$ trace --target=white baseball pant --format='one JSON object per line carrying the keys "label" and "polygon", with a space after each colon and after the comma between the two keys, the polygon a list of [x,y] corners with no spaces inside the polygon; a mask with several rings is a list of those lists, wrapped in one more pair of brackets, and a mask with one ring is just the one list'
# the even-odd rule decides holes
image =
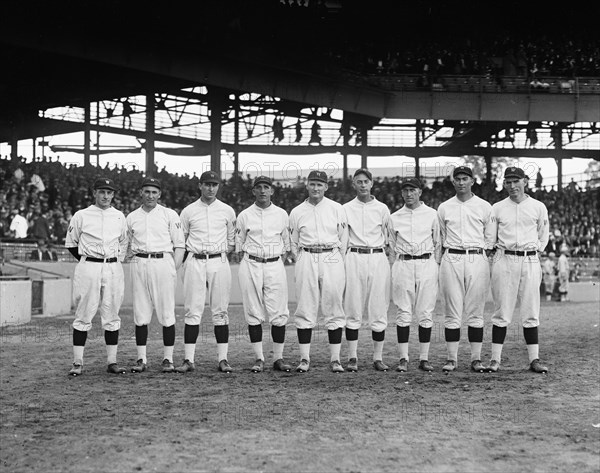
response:
{"label": "white baseball pant", "polygon": [[137,326],[150,324],[154,307],[159,323],[163,326],[168,327],[175,324],[175,290],[177,278],[173,256],[169,253],[164,253],[162,258],[144,258],[136,257],[131,261],[130,270],[132,286],[134,322]]}
{"label": "white baseball pant", "polygon": [[531,328],[539,326],[540,300],[539,288],[541,283],[542,272],[538,256],[501,255],[492,265],[492,291],[494,302],[494,313],[492,317],[492,323],[500,327],[506,327],[511,323],[515,308],[519,305],[523,328]]}
{"label": "white baseball pant", "polygon": [[121,323],[119,312],[124,296],[124,274],[121,262],[107,263],[102,263],[85,261],[85,257],[82,258],[75,268],[73,279],[73,304],[76,308],[73,328],[80,331],[89,331],[92,327],[92,321],[99,309],[103,329],[109,331],[119,330]]}
{"label": "white baseball pant", "polygon": [[214,325],[229,325],[228,309],[231,287],[231,270],[227,257],[224,253],[219,257],[208,259],[196,259],[193,254],[188,255],[185,265],[183,279],[185,321],[186,325],[200,325],[206,301],[210,308],[212,319]]}
{"label": "white baseball pant", "polygon": [[297,328],[302,329],[314,328],[317,324],[319,305],[323,315],[327,331],[345,327],[345,316],[343,308],[343,299],[345,284],[345,275],[344,260],[338,248],[332,251],[320,253],[309,253],[300,248],[295,266],[295,278],[298,303],[295,313],[295,324]]}
{"label": "white baseball pant", "polygon": [[444,304],[444,312],[445,316],[444,327],[450,329],[461,329],[463,313],[466,318],[467,325],[476,328],[482,328],[484,324],[484,309],[490,290],[490,269],[488,260],[484,253],[480,254],[454,254],[445,252],[442,257],[439,273],[439,285]]}
{"label": "white baseball pant", "polygon": [[428,259],[417,259],[407,260],[397,259],[392,266],[392,298],[397,308],[396,319],[396,325],[402,327],[410,326],[414,314],[417,318],[419,326],[430,329],[433,325],[433,313],[436,303],[438,291],[438,265],[432,256]]}
{"label": "white baseball pant", "polygon": [[270,324],[276,326],[285,326],[289,318],[287,278],[283,261],[281,257],[277,261],[263,263],[249,259],[246,255],[240,264],[238,276],[241,291],[245,317],[248,325],[257,325],[263,323],[266,315]]}
{"label": "white baseball pant", "polygon": [[344,297],[344,311],[346,315],[346,326],[352,330],[360,329],[363,316],[367,316],[368,324],[372,331],[381,332],[386,329],[388,321],[387,315],[390,298],[390,265],[387,257],[384,252],[365,254],[347,251],[345,260],[346,282]]}

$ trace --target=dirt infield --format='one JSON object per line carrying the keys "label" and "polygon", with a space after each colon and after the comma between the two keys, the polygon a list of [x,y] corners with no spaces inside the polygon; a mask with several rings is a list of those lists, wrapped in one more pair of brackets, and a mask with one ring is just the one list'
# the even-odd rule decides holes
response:
{"label": "dirt infield", "polygon": [[[333,374],[328,369],[327,331],[314,332],[311,371],[305,374],[272,372],[269,337],[265,329],[267,372],[251,374],[252,353],[240,307],[231,307],[230,361],[235,370],[230,376],[216,371],[216,345],[211,326],[202,326],[196,357],[198,371],[184,375],[160,373],[162,347],[160,327],[153,320],[148,348],[150,371],[141,374],[107,375],[104,343],[97,319],[88,339],[85,356],[85,375],[73,379],[67,376],[71,360],[71,316],[57,319],[35,319],[26,326],[2,328],[0,359],[1,430],[0,471],[111,471],[185,471],[462,471],[598,471],[600,467],[599,315],[597,302],[543,303],[541,354],[551,370],[547,376],[527,372],[527,356],[521,330],[515,323],[508,330],[501,372],[480,374],[468,372],[468,345],[464,329],[459,356],[459,371],[445,376],[440,369],[446,355],[440,313],[436,311],[430,358],[437,370],[429,375],[416,370],[418,355],[416,327],[411,330],[411,361],[408,373],[376,372],[371,368],[371,344],[369,330],[360,330],[360,372]],[[136,359],[131,312],[124,309],[118,360],[129,367]],[[397,361],[394,323],[389,325],[383,359],[395,367]],[[294,365],[299,360],[295,331],[289,327],[285,355]],[[177,317],[176,365],[183,356],[183,317]],[[483,363],[489,362],[491,330],[486,326]],[[341,348],[345,359],[346,341]]]}

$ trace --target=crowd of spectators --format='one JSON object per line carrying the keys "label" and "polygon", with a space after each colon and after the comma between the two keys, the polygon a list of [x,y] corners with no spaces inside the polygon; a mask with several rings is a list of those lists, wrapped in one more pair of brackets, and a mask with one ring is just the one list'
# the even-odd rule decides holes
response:
{"label": "crowd of spectators", "polygon": [[[120,188],[113,201],[115,207],[127,214],[139,206],[139,186],[144,176],[140,170],[118,167],[99,169],[95,167],[65,166],[57,160],[47,159],[29,163],[0,158],[0,239],[27,239],[38,242],[45,241],[57,245],[63,244],[70,219],[75,212],[93,203],[91,184],[97,176],[113,178]],[[553,186],[549,189],[531,181],[529,193],[548,207],[550,222],[550,242],[545,251],[559,254],[561,245],[566,244],[570,249],[572,256],[600,256],[600,217],[597,211],[600,191],[596,189],[581,190],[573,181],[559,193]],[[161,203],[180,213],[184,207],[199,197],[198,187],[199,176],[172,174],[163,169],[156,174],[163,184]],[[253,202],[250,176],[227,179],[220,190],[220,198],[233,207],[237,214]],[[289,212],[306,198],[305,178],[300,177],[294,182],[276,182],[273,202]],[[393,212],[403,205],[400,190],[400,176],[375,178],[372,193]],[[427,184],[423,189],[422,200],[434,209],[455,193],[449,177],[440,177]],[[331,179],[326,196],[343,204],[355,197],[348,180]],[[490,182],[476,181],[473,192],[492,204],[506,197],[505,191],[498,191],[495,177]]]}

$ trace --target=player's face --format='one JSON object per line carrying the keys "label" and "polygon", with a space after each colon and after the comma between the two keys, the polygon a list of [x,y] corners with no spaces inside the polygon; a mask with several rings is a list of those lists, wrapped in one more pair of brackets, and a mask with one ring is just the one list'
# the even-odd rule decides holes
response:
{"label": "player's face", "polygon": [[271,197],[274,191],[272,187],[267,184],[263,183],[259,183],[258,185],[254,186],[252,192],[255,198],[256,204],[262,207],[265,207],[269,205],[271,201]]}
{"label": "player's face", "polygon": [[308,193],[310,198],[314,200],[321,200],[324,196],[325,193],[328,188],[327,184],[320,181],[311,180],[307,182],[307,187]]}
{"label": "player's face", "polygon": [[110,207],[112,200],[114,197],[114,191],[107,189],[97,189],[93,191],[93,195],[95,199],[95,205],[102,209],[106,209]]}
{"label": "player's face", "polygon": [[219,187],[219,184],[210,182],[199,183],[199,186],[203,200],[210,202],[215,201]]}
{"label": "player's face", "polygon": [[363,174],[358,174],[353,180],[353,186],[356,192],[358,197],[362,196],[365,197],[370,196],[373,184],[371,180],[367,176]]}
{"label": "player's face", "polygon": [[473,178],[465,174],[459,174],[453,178],[453,183],[455,190],[458,194],[467,194],[471,192],[471,189],[474,182]]}
{"label": "player's face", "polygon": [[509,177],[504,180],[504,187],[507,191],[511,199],[517,200],[521,199],[524,195],[525,191],[526,182],[524,178]]}
{"label": "player's face", "polygon": [[406,205],[410,208],[414,206],[419,203],[421,194],[422,194],[422,190],[415,187],[409,186],[408,185],[401,189],[401,194],[404,201]]}
{"label": "player's face", "polygon": [[155,208],[161,195],[161,191],[157,188],[153,186],[145,186],[141,189],[140,194],[142,202],[142,207],[151,209]]}

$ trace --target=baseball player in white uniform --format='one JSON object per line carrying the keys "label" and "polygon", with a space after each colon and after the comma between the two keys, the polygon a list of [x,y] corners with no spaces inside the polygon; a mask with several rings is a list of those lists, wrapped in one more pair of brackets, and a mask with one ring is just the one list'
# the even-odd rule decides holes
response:
{"label": "baseball player in white uniform", "polygon": [[558,259],[557,264],[559,287],[560,302],[564,302],[568,300],[567,299],[569,288],[569,284],[570,266],[568,257],[569,251],[567,244],[563,244],[560,248],[560,255]]}
{"label": "baseball player in white uniform", "polygon": [[273,344],[273,370],[291,372],[291,366],[284,362],[283,354],[286,326],[289,317],[287,280],[284,259],[290,251],[289,219],[286,211],[270,202],[274,191],[271,178],[262,175],[254,179],[252,192],[256,202],[239,214],[236,223],[236,252],[243,253],[238,273],[245,318],[248,325],[250,341],[254,350],[255,362],[251,369],[252,373],[264,371],[263,336],[263,324],[266,316],[270,325]]}
{"label": "baseball player in white uniform", "polygon": [[474,182],[472,171],[468,166],[457,166],[453,172],[453,184],[457,194],[438,206],[438,215],[443,251],[439,272],[440,292],[444,301],[445,327],[445,337],[447,345],[448,360],[441,370],[447,373],[455,370],[457,366],[457,358],[463,315],[466,319],[471,352],[471,370],[484,373],[485,367],[481,361],[481,352],[484,328],[484,307],[489,294],[490,267],[485,250],[491,247],[485,240],[484,233],[490,221],[492,205],[472,193],[471,189]]}
{"label": "baseball player in white uniform", "polygon": [[557,271],[555,258],[556,258],[555,252],[550,252],[547,258],[542,265],[544,285],[545,285],[545,293],[547,301],[551,301],[554,288],[556,280],[556,273]]}
{"label": "baseball player in white uniform", "polygon": [[65,241],[65,246],[78,261],[73,278],[73,304],[76,308],[73,326],[73,345],[74,361],[69,374],[73,376],[81,375],[83,371],[83,355],[88,332],[91,328],[94,317],[99,310],[104,331],[107,354],[108,372],[116,374],[125,373],[125,369],[117,365],[118,336],[121,323],[119,312],[124,296],[124,277],[121,263],[125,257],[128,243],[125,215],[110,205],[117,188],[111,179],[97,179],[93,186],[94,204],[75,213],[71,219]]}
{"label": "baseball player in white uniform", "polygon": [[415,177],[407,177],[401,183],[401,194],[405,203],[403,207],[391,215],[391,239],[394,245],[395,260],[392,267],[392,297],[397,309],[396,319],[398,344],[400,361],[396,371],[407,372],[409,359],[408,348],[411,322],[414,314],[417,318],[419,343],[419,369],[430,372],[434,370],[429,360],[429,351],[434,312],[438,291],[438,267],[441,256],[441,244],[438,218],[435,210],[420,201],[422,190],[421,181]]}
{"label": "baseball player in white uniform", "polygon": [[147,364],[146,348],[148,335],[148,325],[155,309],[159,323],[162,324],[164,352],[161,372],[174,372],[173,355],[175,336],[175,305],[176,271],[182,263],[185,245],[183,234],[179,217],[175,211],[158,204],[161,194],[161,182],[155,178],[145,178],[142,183],[140,194],[142,205],[126,216],[129,239],[128,261],[130,262],[137,355],[137,363],[130,371],[137,373],[145,371]]}
{"label": "baseball player in white uniform", "polygon": [[205,304],[206,301],[210,308],[218,352],[218,371],[230,373],[232,369],[227,359],[229,332],[228,308],[231,288],[231,270],[227,256],[235,247],[235,212],[232,207],[217,199],[217,194],[221,180],[215,171],[207,171],[201,174],[199,185],[201,197],[183,209],[180,216],[186,245],[187,259],[185,256],[183,280],[185,318],[184,337],[185,362],[175,370],[183,373],[194,370],[195,348]]}
{"label": "baseball player in white uniform", "polygon": [[547,208],[543,203],[524,193],[528,180],[523,170],[516,167],[507,167],[504,176],[504,186],[510,196],[493,205],[491,224],[485,233],[496,251],[492,267],[492,291],[494,302],[494,313],[492,317],[492,353],[488,371],[497,372],[500,366],[502,349],[508,326],[511,322],[515,308],[519,304],[524,336],[529,357],[530,369],[535,372],[546,373],[549,369],[540,362],[538,336],[540,302],[541,266],[539,260],[539,252],[543,251],[549,241],[549,225]]}
{"label": "baseball player in white uniform", "polygon": [[390,368],[382,361],[382,356],[390,297],[390,266],[386,253],[390,224],[390,213],[388,207],[371,195],[373,181],[371,172],[361,167],[354,174],[352,183],[357,197],[343,205],[348,224],[348,249],[345,260],[346,282],[344,297],[344,311],[346,315],[346,337],[349,352],[347,370],[353,372],[358,370],[357,352],[359,332],[364,315],[366,317],[371,331],[373,343],[373,367],[379,371],[386,371]]}
{"label": "baseball player in white uniform", "polygon": [[347,247],[348,233],[346,216],[342,205],[329,199],[324,196],[328,186],[326,173],[322,171],[310,171],[307,181],[308,198],[290,212],[290,232],[292,253],[296,261],[295,268],[295,278],[298,301],[295,313],[295,324],[297,329],[301,361],[295,370],[299,372],[307,372],[310,366],[310,346],[313,328],[317,325],[319,307],[322,312],[327,330],[330,350],[330,367],[333,372],[345,371],[340,362],[340,353],[343,329],[345,325],[345,316],[343,308],[343,298],[345,283],[344,255]]}

